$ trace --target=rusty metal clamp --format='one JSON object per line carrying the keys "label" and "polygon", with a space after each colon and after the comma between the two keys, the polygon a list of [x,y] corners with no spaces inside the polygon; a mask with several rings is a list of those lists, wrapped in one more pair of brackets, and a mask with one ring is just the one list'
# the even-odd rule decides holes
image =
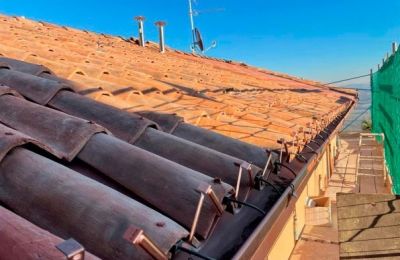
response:
{"label": "rusty metal clamp", "polygon": [[319,138],[320,139],[323,141],[326,139],[319,133],[318,134],[317,132],[316,137],[315,139]]}
{"label": "rusty metal clamp", "polygon": [[281,145],[279,158],[279,162],[282,163],[283,150],[285,142],[285,140],[286,139],[282,138],[279,140],[281,143]]}
{"label": "rusty metal clamp", "polygon": [[257,175],[255,178],[255,185],[256,189],[261,190],[263,187],[263,183],[266,183],[266,179],[267,181],[269,177],[272,171],[272,170],[268,172],[267,176],[264,178],[268,169],[269,164],[270,165],[272,157],[272,153],[273,152],[269,151],[270,153],[267,160],[266,164],[262,173]]}
{"label": "rusty metal clamp", "polygon": [[[267,170],[272,158],[272,153],[270,150],[270,153],[268,157],[267,161],[262,174],[261,173],[261,177],[264,177],[266,173]],[[267,180],[269,176],[269,175],[268,173]]]}
{"label": "rusty metal clamp", "polygon": [[243,173],[243,169],[247,170],[249,177],[249,178],[251,185],[249,186],[253,186],[253,181],[251,164],[245,161],[244,160],[241,164],[237,163],[234,164],[239,167],[238,176],[235,189],[235,199],[239,198],[238,197],[240,186],[241,180]]}
{"label": "rusty metal clamp", "polygon": [[134,245],[140,247],[144,250],[152,257],[157,260],[167,260],[168,256],[148,237],[145,235],[143,230],[139,228],[133,227],[135,226],[130,226],[126,231],[124,234],[124,239],[128,241]]}
{"label": "rusty metal clamp", "polygon": [[295,191],[295,188],[293,183],[292,183],[288,186],[291,188],[291,192],[290,195],[296,198],[298,198],[298,196]]}
{"label": "rusty metal clamp", "polygon": [[326,134],[328,138],[329,134],[325,129],[321,129],[320,131],[325,134]]}
{"label": "rusty metal clamp", "polygon": [[318,154],[312,147],[307,144],[303,144],[305,145],[303,146],[307,148],[311,151],[307,153],[313,153],[318,155]]}
{"label": "rusty metal clamp", "polygon": [[292,147],[297,146],[298,146],[298,135],[297,131],[292,131],[291,133],[292,139],[291,147],[292,145]]}
{"label": "rusty metal clamp", "polygon": [[316,141],[318,140],[312,139],[308,142],[312,142],[315,143],[319,146],[320,146],[323,144]]}
{"label": "rusty metal clamp", "polygon": [[312,139],[313,135],[312,123],[308,122],[306,125],[307,128],[308,126],[308,134],[310,135],[309,138],[306,139]]}
{"label": "rusty metal clamp", "polygon": [[71,238],[55,246],[60,251],[65,255],[67,260],[84,260],[85,258],[85,251],[84,247],[75,240]]}
{"label": "rusty metal clamp", "polygon": [[308,161],[308,159],[304,157],[301,153],[296,153],[295,155],[296,159],[297,159],[303,162],[307,163]]}
{"label": "rusty metal clamp", "polygon": [[201,183],[203,184],[200,184],[196,191],[200,192],[200,198],[198,203],[193,221],[188,240],[191,244],[194,238],[194,237],[202,207],[204,203],[205,196],[208,195],[216,208],[218,216],[222,215],[224,210],[223,206],[218,199],[216,195],[212,189],[211,185],[210,185],[206,183]]}

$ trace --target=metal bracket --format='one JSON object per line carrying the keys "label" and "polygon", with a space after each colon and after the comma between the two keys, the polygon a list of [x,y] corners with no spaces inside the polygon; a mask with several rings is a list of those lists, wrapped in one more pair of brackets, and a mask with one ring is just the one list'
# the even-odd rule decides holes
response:
{"label": "metal bracket", "polygon": [[238,197],[240,186],[242,176],[243,172],[243,169],[247,170],[249,176],[250,186],[250,187],[254,186],[252,175],[253,175],[252,172],[251,164],[245,161],[244,160],[241,164],[237,163],[234,164],[239,167],[238,176],[235,189],[235,199],[239,198]]}
{"label": "metal bracket", "polygon": [[308,161],[308,159],[304,157],[301,153],[296,153],[295,155],[296,159],[297,159],[303,162],[307,163]]}
{"label": "metal bracket", "polygon": [[325,133],[327,136],[328,138],[329,134],[325,129],[324,129],[319,130],[323,133]]}
{"label": "metal bracket", "polygon": [[65,255],[67,260],[84,260],[85,258],[85,251],[84,247],[75,240],[71,238],[55,246],[60,251]]}
{"label": "metal bracket", "polygon": [[[267,170],[272,158],[272,153],[271,151],[268,157],[267,161],[262,174],[261,177],[264,177],[266,173]],[[267,180],[269,176],[268,174],[267,178]]]}
{"label": "metal bracket", "polygon": [[312,125],[309,121],[306,125],[306,126],[308,129],[308,133],[307,134],[309,135],[309,139],[312,139],[313,133]]}
{"label": "metal bracket", "polygon": [[319,146],[320,146],[323,144],[318,142],[314,139],[312,139],[308,142],[312,142],[315,143]]}
{"label": "metal bracket", "polygon": [[236,184],[234,197],[237,199],[238,197],[240,186],[242,174],[243,169],[241,164],[239,167],[239,170]]}
{"label": "metal bracket", "polygon": [[268,174],[265,179],[264,178],[265,175],[271,162],[272,157],[272,153],[273,152],[269,151],[270,153],[267,160],[266,164],[264,168],[263,173],[257,176],[256,175],[255,181],[255,185],[256,189],[261,190],[263,186],[263,184],[261,183],[265,182],[265,180],[269,180],[268,179],[272,170],[268,172]]}
{"label": "metal bracket", "polygon": [[296,197],[294,198],[298,198],[298,196],[295,191],[295,188],[293,183],[292,183],[288,186],[290,187],[292,191],[291,192],[291,196]]}
{"label": "metal bracket", "polygon": [[217,212],[217,215],[220,216],[223,214],[224,210],[223,206],[218,199],[216,195],[212,189],[211,185],[210,185],[206,183],[201,183],[197,189],[197,191],[201,193],[200,194],[199,202],[198,202],[195,214],[190,232],[188,240],[191,244],[194,238],[194,237],[202,207],[204,203],[205,196],[208,195],[216,208]]}
{"label": "metal bracket", "polygon": [[307,147],[310,151],[310,152],[318,155],[318,154],[312,147],[307,144],[304,144],[304,147]]}
{"label": "metal bracket", "polygon": [[323,141],[326,139],[322,136],[322,135],[318,133],[317,135],[316,133],[316,137],[317,137]]}
{"label": "metal bracket", "polygon": [[283,150],[285,141],[285,139],[283,138],[280,139],[281,145],[279,159],[280,164],[282,161]]}
{"label": "metal bracket", "polygon": [[135,226],[130,226],[126,231],[124,234],[124,239],[128,241],[134,245],[140,247],[144,250],[151,256],[155,259],[160,260],[167,260],[168,256],[149,238],[145,235],[143,230],[139,228],[133,227]]}

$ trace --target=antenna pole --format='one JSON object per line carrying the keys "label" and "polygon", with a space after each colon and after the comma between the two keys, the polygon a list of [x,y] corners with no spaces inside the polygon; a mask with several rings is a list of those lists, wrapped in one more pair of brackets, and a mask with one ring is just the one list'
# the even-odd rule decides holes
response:
{"label": "antenna pole", "polygon": [[191,26],[192,38],[192,53],[195,53],[195,30],[193,14],[192,4],[192,0],[188,0],[189,4],[189,14]]}

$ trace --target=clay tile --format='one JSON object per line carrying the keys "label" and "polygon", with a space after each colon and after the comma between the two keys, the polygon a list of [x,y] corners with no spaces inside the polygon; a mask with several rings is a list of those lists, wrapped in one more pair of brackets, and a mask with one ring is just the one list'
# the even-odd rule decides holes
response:
{"label": "clay tile", "polygon": [[8,86],[12,88],[17,91],[25,97],[37,103],[42,105],[46,105],[59,91],[64,90],[71,90],[69,87],[61,83],[51,80],[39,77],[29,74],[7,69],[0,69],[0,83]]}
{"label": "clay tile", "polygon": [[85,145],[88,140],[95,134],[101,132],[106,132],[106,130],[98,125],[90,124],[86,121],[82,119],[70,116],[61,112],[18,98],[9,96],[0,96],[0,122],[1,122],[25,134],[30,136],[41,143],[45,144],[48,152],[61,159],[65,159],[70,162],[80,151]]}
{"label": "clay tile", "polygon": [[18,97],[23,98],[19,93],[10,88],[6,86],[0,85],[0,96],[7,95],[12,95]]}
{"label": "clay tile", "polygon": [[109,130],[116,136],[121,139],[130,143],[134,143],[148,127],[158,128],[157,124],[149,120],[139,120],[138,115],[114,108],[110,106],[93,100],[83,96],[73,93],[64,91],[60,93],[50,102],[50,106],[66,113],[88,120],[93,121],[105,127]]}
{"label": "clay tile", "polygon": [[0,163],[10,150],[14,149],[13,148],[27,144],[27,143],[31,143],[35,145],[44,149],[48,148],[43,144],[31,137],[20,132],[10,128],[0,123]]}
{"label": "clay tile", "polygon": [[3,62],[0,61],[0,69],[11,69],[11,68],[7,63]]}
{"label": "clay tile", "polygon": [[162,129],[164,132],[171,133],[179,126],[179,124],[183,122],[183,118],[173,114],[169,114],[153,112],[149,111],[144,111],[142,112],[138,112],[137,114],[141,115],[146,118],[157,123]]}
{"label": "clay tile", "polygon": [[42,65],[33,64],[28,62],[21,61],[9,58],[4,57],[0,57],[0,64],[4,64],[10,69],[38,76],[43,73],[52,74],[54,74],[50,69]]}
{"label": "clay tile", "polygon": [[83,95],[88,95],[99,92],[103,92],[104,91],[103,88],[99,87],[96,87],[92,88],[88,88],[77,92],[80,94]]}

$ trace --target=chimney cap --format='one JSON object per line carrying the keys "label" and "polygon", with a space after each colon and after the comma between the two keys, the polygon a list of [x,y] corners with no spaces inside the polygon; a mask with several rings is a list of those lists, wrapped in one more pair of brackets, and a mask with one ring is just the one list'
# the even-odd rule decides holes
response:
{"label": "chimney cap", "polygon": [[158,21],[154,23],[156,24],[154,25],[159,26],[165,26],[167,23],[163,21]]}
{"label": "chimney cap", "polygon": [[145,17],[143,16],[136,16],[135,15],[134,20],[140,21],[144,21],[145,19]]}

